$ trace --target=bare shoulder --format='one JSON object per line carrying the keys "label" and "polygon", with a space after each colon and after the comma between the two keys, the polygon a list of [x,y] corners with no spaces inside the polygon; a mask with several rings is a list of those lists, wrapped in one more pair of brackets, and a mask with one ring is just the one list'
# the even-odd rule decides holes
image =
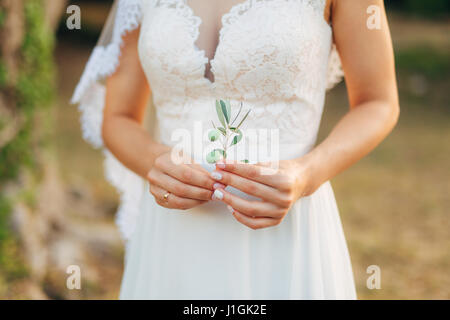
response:
{"label": "bare shoulder", "polygon": [[331,15],[334,39],[342,61],[351,102],[355,104],[364,100],[373,99],[396,99],[396,84],[394,58],[391,37],[383,0],[332,0],[332,8]]}

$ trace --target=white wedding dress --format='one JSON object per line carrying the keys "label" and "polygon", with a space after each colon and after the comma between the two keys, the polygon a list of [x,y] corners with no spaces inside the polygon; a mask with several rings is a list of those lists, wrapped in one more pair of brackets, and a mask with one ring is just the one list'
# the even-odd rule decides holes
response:
{"label": "white wedding dress", "polygon": [[[206,133],[211,127],[211,120],[216,120],[214,102],[216,98],[229,98],[234,105],[241,101],[252,111],[245,123],[245,129],[277,130],[279,151],[263,160],[300,158],[314,147],[321,118],[326,90],[340,79],[339,59],[332,42],[332,28],[324,19],[325,0],[244,0],[223,16],[219,45],[211,62],[196,45],[201,19],[196,16],[186,0],[119,0],[112,16],[113,32],[102,37],[108,43],[95,49],[73,98],[73,102],[80,102],[85,137],[96,146],[102,147],[100,131],[105,89],[100,81],[113,72],[117,66],[122,34],[140,25],[139,57],[151,87],[156,111],[156,140],[171,146],[177,144],[173,134],[177,132],[192,139],[192,146],[207,146],[207,140],[195,132],[200,126]],[[313,194],[297,201],[281,224],[275,227],[254,231],[237,222],[222,203],[214,201],[187,211],[170,210],[159,206],[148,192],[148,183],[123,167],[109,152],[105,150],[107,176],[121,190],[122,198],[118,222],[127,241],[125,269],[120,298],[127,299],[356,299],[351,264],[333,192],[328,181]],[[204,162],[204,150],[194,147],[193,157],[199,162]],[[205,66],[210,61],[214,82],[205,78]],[[260,147],[258,142],[250,148]]]}

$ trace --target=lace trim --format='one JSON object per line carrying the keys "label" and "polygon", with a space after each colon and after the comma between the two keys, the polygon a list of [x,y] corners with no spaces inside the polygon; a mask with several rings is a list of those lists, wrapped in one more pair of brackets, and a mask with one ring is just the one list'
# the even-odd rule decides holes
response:
{"label": "lace trim", "polygon": [[145,192],[146,182],[139,176],[122,165],[109,151],[105,150],[104,152],[105,158],[104,167],[106,180],[117,189],[120,195],[120,204],[118,209],[117,209],[115,221],[124,240],[129,240],[131,237],[135,229],[137,219],[140,213],[140,204],[143,196],[148,194]]}
{"label": "lace trim", "polygon": [[85,70],[75,91],[71,100],[73,104],[80,102],[87,89],[95,82],[105,78],[115,72],[119,63],[121,48],[123,42],[122,37],[127,33],[137,28],[140,24],[142,17],[141,4],[141,0],[119,0],[116,19],[114,27],[112,42],[105,47],[96,47],[93,52],[86,66]]}
{"label": "lace trim", "polygon": [[328,65],[327,80],[327,90],[330,90],[343,80],[344,76],[344,72],[343,70],[341,61],[336,46],[333,44],[330,54]]}
{"label": "lace trim", "polygon": [[[237,4],[231,8],[229,12],[225,13],[222,18],[222,28],[220,34],[221,38],[228,28],[233,24],[245,13],[253,6],[258,5],[262,5],[266,2],[271,1],[280,1],[280,0],[244,0],[243,2]],[[282,1],[302,2],[302,1],[309,5],[313,8],[320,11],[321,10],[323,11],[326,0],[281,0]]]}
{"label": "lace trim", "polygon": [[187,4],[187,0],[156,0],[155,7],[163,7],[175,9],[180,15],[189,21],[188,28],[189,28],[189,32],[193,39],[197,39],[199,35],[199,27],[202,22],[201,18],[195,15],[191,7]]}
{"label": "lace trim", "polygon": [[[222,26],[219,32],[219,42],[217,48],[222,44],[224,35],[228,32],[230,27],[244,14],[252,7],[258,5],[262,5],[268,1],[290,1],[295,2],[302,1],[323,15],[327,0],[244,0],[244,1],[233,6],[231,8],[228,12],[223,15],[221,20]],[[198,15],[197,17],[187,1],[189,0],[159,0],[157,4],[161,5],[163,4],[170,7],[178,9],[180,14],[187,20],[194,46],[199,54],[201,55],[203,67],[204,69],[209,61],[211,68],[211,72],[215,75],[216,71],[215,64],[216,58],[215,54],[211,61],[207,58],[204,50],[201,50],[194,45],[196,43],[200,34],[199,30],[202,20]],[[333,45],[331,50],[328,64],[327,81],[327,90],[330,90],[343,80],[344,74],[339,55],[335,45]],[[211,84],[213,88],[217,85],[215,82]],[[327,23],[324,18],[324,23]]]}
{"label": "lace trim", "polygon": [[[246,0],[242,2],[237,4],[231,8],[228,12],[223,15],[221,20],[222,24],[222,28],[221,28],[219,36],[220,40],[222,40],[224,34],[227,32],[231,25],[232,25],[244,14],[251,8],[253,4],[258,2],[259,1],[250,0]],[[262,0],[265,1],[267,0]]]}
{"label": "lace trim", "polygon": [[[219,38],[220,39],[219,46],[223,36],[232,25],[246,12],[253,6],[251,5],[263,3],[269,1],[277,1],[275,0],[245,0],[245,1],[232,7],[230,11],[222,16],[222,26]],[[331,89],[343,80],[344,74],[340,58],[335,45],[333,45],[330,55],[328,66],[327,83],[327,90]],[[319,12],[324,12],[327,0],[304,0],[306,3]],[[214,71],[213,61],[211,61],[212,67],[212,71]],[[292,0],[296,2],[300,0]],[[284,1],[291,1],[289,0],[281,0]]]}
{"label": "lace trim", "polygon": [[[114,25],[112,40],[107,46],[97,46],[89,59],[84,72],[76,88],[71,100],[73,104],[79,103],[79,109],[81,113],[81,125],[84,139],[89,142],[96,148],[103,148],[103,142],[101,134],[106,88],[101,82],[108,76],[114,73],[119,64],[123,35],[137,28],[140,24],[142,18],[141,1],[147,0],[119,0]],[[116,222],[124,240],[128,240],[134,231],[136,219],[139,212],[140,199],[144,193],[144,180],[121,164],[110,152],[104,149],[105,161],[105,175],[108,181],[120,192],[121,203],[117,213]]]}
{"label": "lace trim", "polygon": [[[125,167],[108,151],[104,148],[104,153],[105,159],[104,164],[105,176],[106,180],[118,190],[120,197],[120,205],[116,214],[116,222],[123,239],[128,240],[133,233],[139,212],[139,205],[141,198],[145,193],[145,184],[143,179]],[[103,111],[106,88],[96,81],[86,92],[80,105],[82,130],[84,139],[92,143],[95,147],[99,148],[102,146],[101,135],[101,130],[103,118]]]}
{"label": "lace trim", "polygon": [[101,130],[103,119],[103,113],[106,90],[105,86],[95,81],[85,90],[78,107],[81,114],[80,119],[82,130],[82,134],[84,139],[92,144],[96,148],[101,148],[103,145]]}

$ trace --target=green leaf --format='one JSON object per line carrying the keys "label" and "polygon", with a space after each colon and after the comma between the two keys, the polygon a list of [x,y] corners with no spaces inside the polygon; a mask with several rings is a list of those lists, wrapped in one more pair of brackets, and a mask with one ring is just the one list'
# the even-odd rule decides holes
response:
{"label": "green leaf", "polygon": [[243,104],[241,101],[239,110],[237,114],[233,120],[230,125],[233,125],[235,121],[236,121],[240,114],[242,110]]}
{"label": "green leaf", "polygon": [[211,142],[213,142],[219,139],[220,134],[219,130],[215,129],[214,129],[209,132],[208,137]]}
{"label": "green leaf", "polygon": [[237,135],[235,136],[234,137],[231,144],[229,145],[231,146],[235,145],[241,141],[243,137],[243,134],[241,130],[237,130]]}
{"label": "green leaf", "polygon": [[229,119],[228,123],[231,120],[232,116],[231,105],[229,100],[225,100],[226,107],[228,119]]}
{"label": "green leaf", "polygon": [[245,160],[241,160],[241,162],[248,164],[249,162],[249,160],[247,159],[243,159]]}
{"label": "green leaf", "polygon": [[225,136],[226,136],[226,129],[222,127],[218,127],[217,129]]}
{"label": "green leaf", "polygon": [[226,156],[226,152],[224,150],[220,149],[214,149],[213,152],[215,152],[217,155],[217,153],[224,157]]}
{"label": "green leaf", "polygon": [[220,99],[220,104],[222,112],[225,118],[227,124],[228,124],[230,119],[229,120],[229,115],[227,109],[227,107],[225,101],[221,100]]}
{"label": "green leaf", "polygon": [[218,159],[216,159],[216,154],[213,152],[211,152],[206,155],[206,161],[211,164],[212,164],[216,163]]}
{"label": "green leaf", "polygon": [[211,152],[214,152],[216,156],[217,161],[218,160],[222,159],[226,159],[227,155],[225,151],[221,149],[215,149]]}
{"label": "green leaf", "polygon": [[227,126],[225,120],[224,115],[222,111],[221,105],[219,101],[220,100],[216,100],[216,110],[219,120],[224,127],[226,127]]}
{"label": "green leaf", "polygon": [[211,164],[215,163],[222,158],[226,158],[226,154],[224,150],[220,149],[214,149],[214,150],[208,153],[206,157],[207,162]]}
{"label": "green leaf", "polygon": [[246,119],[251,111],[250,109],[243,118],[239,124],[236,128],[239,129],[240,127]]}

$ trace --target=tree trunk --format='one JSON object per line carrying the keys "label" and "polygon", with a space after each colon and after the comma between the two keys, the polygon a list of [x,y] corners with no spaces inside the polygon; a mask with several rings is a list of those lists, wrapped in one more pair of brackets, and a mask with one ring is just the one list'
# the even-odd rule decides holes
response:
{"label": "tree trunk", "polygon": [[20,48],[22,44],[24,36],[24,25],[23,0],[2,0],[0,4],[0,9],[2,10],[4,18],[3,24],[0,29],[1,55],[1,60],[4,77],[1,84],[0,99],[0,149],[15,138],[20,129],[24,119],[15,111],[16,105],[15,98],[12,87],[16,82],[21,59],[20,52]]}
{"label": "tree trunk", "polygon": [[[48,242],[59,232],[58,227],[64,225],[59,210],[63,201],[62,188],[58,183],[57,170],[42,165],[45,151],[35,146],[42,130],[34,124],[36,116],[40,114],[44,104],[50,104],[49,100],[41,95],[41,85],[48,86],[48,91],[52,91],[54,83],[48,67],[53,65],[51,50],[53,46],[53,36],[67,0],[0,0],[0,211],[0,234],[4,238],[0,238],[0,276],[11,271],[1,263],[13,258],[5,247],[7,243],[15,243],[18,238],[19,254],[28,268],[31,280],[25,294],[32,298],[46,298],[39,285],[45,278],[51,262]],[[32,192],[37,201],[37,206],[31,206],[19,196],[24,190]],[[19,161],[26,157],[31,157],[35,163],[36,170],[25,169],[26,164]],[[15,233],[13,237],[5,219],[11,216]],[[1,204],[7,201],[8,207],[12,207],[11,212],[7,212]],[[35,183],[38,179],[41,185]]]}
{"label": "tree trunk", "polygon": [[47,21],[48,25],[48,26],[51,30],[55,31],[57,27],[61,17],[61,15],[65,12],[68,1],[69,0],[44,0],[46,21]]}
{"label": "tree trunk", "polygon": [[[0,85],[0,149],[12,141],[19,132],[24,123],[23,117],[16,109],[16,96],[14,92],[14,87],[16,83],[22,59],[21,48],[24,40],[25,32],[24,0],[0,0],[0,8],[4,17],[3,23],[0,27],[0,40],[1,66],[5,74],[5,78]],[[48,28],[50,32],[54,32],[67,4],[67,0],[43,0],[45,20]]]}

